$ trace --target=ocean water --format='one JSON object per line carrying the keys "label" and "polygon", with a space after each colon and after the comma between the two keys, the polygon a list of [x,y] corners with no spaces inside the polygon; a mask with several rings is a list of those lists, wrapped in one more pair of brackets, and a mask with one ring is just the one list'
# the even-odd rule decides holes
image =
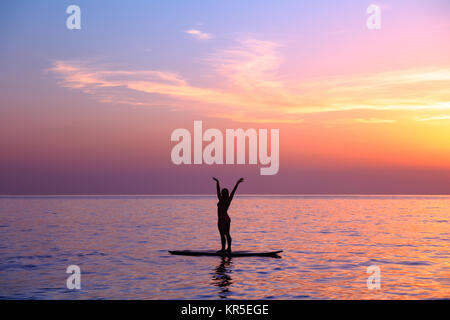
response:
{"label": "ocean water", "polygon": [[[282,249],[281,258],[247,257],[232,258],[171,256],[167,251],[174,249],[220,249],[220,241],[217,229],[216,199],[212,196],[69,196],[47,197],[0,197],[0,298],[17,299],[392,299],[421,299],[450,298],[450,196],[249,196],[237,195],[229,209],[234,250],[263,250]],[[66,267],[77,264],[81,270],[81,290],[66,289]],[[380,289],[369,290],[367,286],[367,267],[372,265],[380,267]]]}

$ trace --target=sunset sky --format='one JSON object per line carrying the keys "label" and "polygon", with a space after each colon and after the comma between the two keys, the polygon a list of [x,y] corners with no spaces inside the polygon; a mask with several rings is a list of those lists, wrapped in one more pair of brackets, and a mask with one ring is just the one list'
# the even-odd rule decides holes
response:
{"label": "sunset sky", "polygon": [[[246,178],[241,191],[245,193],[325,193],[450,194],[450,4],[449,0],[365,1],[135,1],[96,0],[92,1],[2,1],[0,10],[0,194],[202,194],[215,192],[211,176],[216,176],[229,186],[242,176]],[[174,165],[171,161],[171,132],[179,127],[193,131],[193,120],[202,120],[204,128],[280,129],[280,170],[276,176],[259,176],[259,165]],[[66,7],[75,3],[81,7],[81,30],[68,30]],[[373,3],[381,7],[381,30],[368,30],[366,8]]]}

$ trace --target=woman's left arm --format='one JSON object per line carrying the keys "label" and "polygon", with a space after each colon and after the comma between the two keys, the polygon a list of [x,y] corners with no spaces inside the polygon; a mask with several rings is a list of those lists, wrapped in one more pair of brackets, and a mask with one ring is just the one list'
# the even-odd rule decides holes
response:
{"label": "woman's left arm", "polygon": [[239,184],[244,181],[244,178],[240,178],[237,182],[231,193],[229,202],[231,203],[232,200]]}

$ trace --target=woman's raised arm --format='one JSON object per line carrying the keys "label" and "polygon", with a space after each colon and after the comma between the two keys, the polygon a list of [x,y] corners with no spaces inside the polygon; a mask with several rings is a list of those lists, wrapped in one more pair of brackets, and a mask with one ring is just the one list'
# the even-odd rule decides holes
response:
{"label": "woman's raised arm", "polygon": [[221,200],[220,187],[219,180],[217,178],[213,177],[213,180],[217,181],[216,182],[217,196],[219,200]]}
{"label": "woman's raised arm", "polygon": [[229,202],[231,203],[232,200],[239,184],[244,181],[244,178],[240,178],[237,182],[231,193]]}

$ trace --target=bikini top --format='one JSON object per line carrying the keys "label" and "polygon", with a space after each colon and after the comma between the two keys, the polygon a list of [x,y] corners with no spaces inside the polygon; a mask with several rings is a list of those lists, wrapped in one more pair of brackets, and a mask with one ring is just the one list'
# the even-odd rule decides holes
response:
{"label": "bikini top", "polygon": [[217,204],[218,208],[226,211],[229,207],[230,203],[225,201],[219,201]]}

